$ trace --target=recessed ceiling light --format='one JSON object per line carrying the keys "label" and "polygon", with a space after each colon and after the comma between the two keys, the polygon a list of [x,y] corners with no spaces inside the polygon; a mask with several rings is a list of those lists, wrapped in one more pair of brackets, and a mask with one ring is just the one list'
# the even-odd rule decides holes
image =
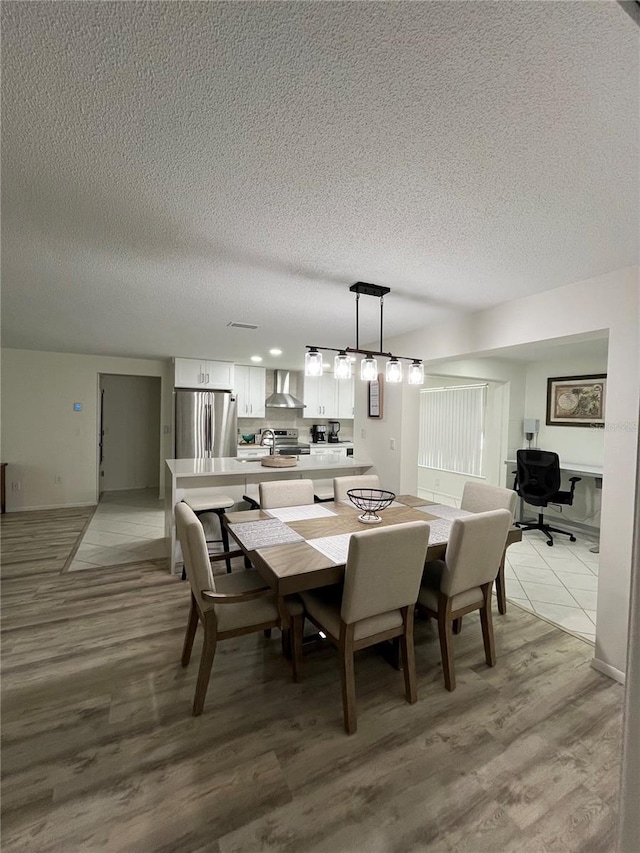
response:
{"label": "recessed ceiling light", "polygon": [[251,355],[251,361],[254,362],[260,362],[263,360],[261,356],[257,355],[253,355],[252,357]]}
{"label": "recessed ceiling light", "polygon": [[282,354],[282,350],[278,348],[273,348],[269,350],[270,355],[275,356],[279,356]]}

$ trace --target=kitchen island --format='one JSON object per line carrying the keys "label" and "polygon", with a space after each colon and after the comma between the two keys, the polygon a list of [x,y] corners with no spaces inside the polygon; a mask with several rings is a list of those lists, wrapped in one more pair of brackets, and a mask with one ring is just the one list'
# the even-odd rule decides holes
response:
{"label": "kitchen island", "polygon": [[262,466],[259,460],[228,458],[167,459],[165,469],[165,534],[170,543],[169,566],[172,572],[180,571],[182,558],[176,535],[174,506],[183,499],[185,490],[209,487],[230,496],[240,505],[242,496],[253,490],[262,481],[278,479],[301,479],[324,480],[329,478],[362,474],[372,467],[371,462],[353,457],[339,457],[329,452],[325,454],[299,456],[295,468],[270,468]]}

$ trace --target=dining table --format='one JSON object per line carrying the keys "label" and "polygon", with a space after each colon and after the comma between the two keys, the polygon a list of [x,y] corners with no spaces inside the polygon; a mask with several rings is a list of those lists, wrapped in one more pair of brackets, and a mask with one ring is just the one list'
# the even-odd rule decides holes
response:
{"label": "dining table", "polygon": [[[281,597],[339,583],[343,580],[350,535],[374,527],[360,521],[361,511],[350,503],[324,502],[301,506],[265,510],[261,509],[226,513],[225,520],[229,533],[266,583]],[[380,511],[380,521],[375,527],[385,527],[419,520],[428,522],[431,528],[426,562],[444,558],[450,528],[455,518],[467,516],[471,513],[411,495],[396,495],[390,506]],[[496,590],[499,612],[506,613],[504,569],[506,548],[522,539],[522,531],[513,525],[509,530],[503,555],[496,579]]]}

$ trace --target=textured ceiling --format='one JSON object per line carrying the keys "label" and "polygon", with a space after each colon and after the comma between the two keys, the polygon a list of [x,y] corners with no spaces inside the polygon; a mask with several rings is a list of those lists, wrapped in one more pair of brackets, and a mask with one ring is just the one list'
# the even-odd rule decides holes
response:
{"label": "textured ceiling", "polygon": [[[347,286],[359,279],[392,287],[384,306],[387,336],[433,324],[444,318],[631,265],[638,261],[638,29],[617,4],[605,2],[199,3],[29,3],[4,1],[3,20],[3,345],[13,347],[155,357],[177,355],[246,360],[252,355],[280,345],[286,366],[298,366],[304,343],[344,346],[354,342],[354,306]],[[378,302],[361,300],[361,341],[377,338]],[[256,332],[226,328],[230,320],[259,324]]]}

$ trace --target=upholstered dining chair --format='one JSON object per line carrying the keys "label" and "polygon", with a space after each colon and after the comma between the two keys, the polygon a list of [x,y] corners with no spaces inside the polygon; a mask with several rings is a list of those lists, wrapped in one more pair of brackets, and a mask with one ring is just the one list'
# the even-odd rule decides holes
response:
{"label": "upholstered dining chair", "polygon": [[479,609],[487,666],[494,666],[496,661],[491,611],[491,589],[512,520],[510,512],[505,508],[455,519],[452,524],[444,560],[429,562],[424,573],[418,599],[418,608],[437,619],[445,687],[452,692],[456,688],[452,642],[452,623],[466,614]]}
{"label": "upholstered dining chair", "polygon": [[349,498],[347,492],[351,489],[367,488],[368,489],[380,489],[381,487],[378,475],[358,475],[354,476],[334,478],[333,482],[334,502],[349,502]]}
{"label": "upholstered dining chair", "polygon": [[314,492],[313,481],[309,479],[283,480],[260,482],[259,487],[259,499],[260,507],[265,510],[291,506],[302,506],[314,503]]}
{"label": "upholstered dining chair", "polygon": [[[193,716],[201,715],[203,709],[218,641],[279,627],[286,631],[290,629],[292,620],[302,619],[303,606],[297,598],[284,598],[279,609],[275,594],[262,582],[257,570],[243,571],[214,577],[202,524],[188,505],[182,502],[175,506],[176,528],[191,589],[191,604],[181,661],[183,668],[189,664],[198,622],[203,624],[204,640],[193,705]],[[293,676],[296,681],[299,652],[294,643],[292,658]]]}
{"label": "upholstered dining chair", "polygon": [[413,633],[414,611],[428,546],[429,526],[427,522],[418,521],[354,533],[350,539],[343,587],[335,586],[301,593],[305,611],[304,617],[296,620],[292,630],[299,635],[295,643],[300,647],[305,616],[318,627],[339,650],[345,731],[351,735],[357,729],[354,657],[356,651],[385,640],[400,638],[407,703],[416,703],[417,695]]}
{"label": "upholstered dining chair", "polygon": [[[464,485],[460,508],[467,511],[477,513],[500,509],[508,509],[512,516],[512,525],[515,514],[518,496],[514,490],[468,481]],[[495,587],[499,613],[506,614],[505,554],[503,550],[495,580]],[[456,626],[459,632],[460,623]]]}

